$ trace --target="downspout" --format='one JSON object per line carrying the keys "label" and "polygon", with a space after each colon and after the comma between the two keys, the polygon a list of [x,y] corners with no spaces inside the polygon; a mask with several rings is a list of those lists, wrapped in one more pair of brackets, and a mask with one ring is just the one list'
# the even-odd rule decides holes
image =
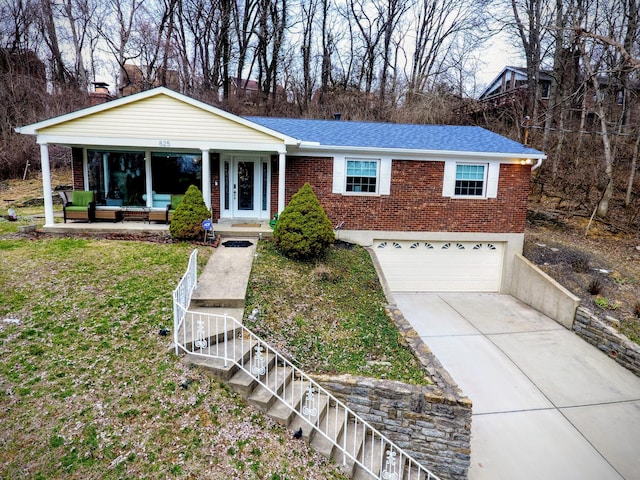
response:
{"label": "downspout", "polygon": [[531,171],[533,171],[537,169],[542,165],[543,159],[544,158],[539,158],[536,164],[532,166]]}

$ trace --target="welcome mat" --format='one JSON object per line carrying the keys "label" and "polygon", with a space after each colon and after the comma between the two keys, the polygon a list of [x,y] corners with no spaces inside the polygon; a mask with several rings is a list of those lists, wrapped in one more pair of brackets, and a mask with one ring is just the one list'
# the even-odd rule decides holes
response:
{"label": "welcome mat", "polygon": [[240,224],[232,224],[232,227],[238,227],[253,228],[257,228],[261,226],[261,224],[257,223],[242,223]]}
{"label": "welcome mat", "polygon": [[245,240],[229,240],[222,243],[222,245],[226,247],[240,247],[240,248],[244,247],[248,247],[252,245],[253,245],[252,242]]}

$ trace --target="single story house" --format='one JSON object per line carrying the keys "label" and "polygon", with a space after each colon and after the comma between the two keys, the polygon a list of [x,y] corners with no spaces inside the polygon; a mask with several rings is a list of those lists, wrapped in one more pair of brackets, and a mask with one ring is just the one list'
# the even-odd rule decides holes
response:
{"label": "single story house", "polygon": [[512,257],[522,252],[531,170],[538,167],[546,156],[541,152],[484,129],[470,126],[411,125],[345,121],[254,117],[239,117],[165,88],[161,87],[16,129],[22,134],[35,135],[41,148],[46,227],[54,225],[48,144],[66,145],[72,148],[74,189],[94,191],[98,210],[137,208],[163,209],[170,194],[183,193],[190,184],[197,184],[216,222],[266,222],[283,209],[291,197],[306,181],[310,183],[336,229],[338,238],[374,248],[393,291],[505,291],[510,281]]}

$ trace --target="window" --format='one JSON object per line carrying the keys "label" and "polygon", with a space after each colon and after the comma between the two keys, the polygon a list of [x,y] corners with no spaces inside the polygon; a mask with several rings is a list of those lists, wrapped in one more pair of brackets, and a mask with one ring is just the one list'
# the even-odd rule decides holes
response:
{"label": "window", "polygon": [[378,161],[374,160],[347,160],[346,165],[346,192],[363,193],[376,193],[378,186]]}
{"label": "window", "polygon": [[201,189],[202,166],[201,163],[201,154],[165,153],[157,153],[153,152],[151,157],[152,173],[152,180],[153,192],[161,194],[184,194],[190,185],[194,185]]}
{"label": "window", "polygon": [[99,151],[87,150],[89,189],[96,192],[96,205],[119,206],[141,206],[146,205],[143,196],[146,190],[145,152],[129,152]]}
{"label": "window", "polygon": [[485,178],[486,165],[479,165],[460,164],[456,165],[455,188],[454,195],[459,196],[484,196]]}

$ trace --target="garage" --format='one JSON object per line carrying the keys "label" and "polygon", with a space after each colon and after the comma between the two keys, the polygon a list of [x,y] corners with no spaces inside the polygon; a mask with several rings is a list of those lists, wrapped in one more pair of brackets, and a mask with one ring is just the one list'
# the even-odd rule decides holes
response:
{"label": "garage", "polygon": [[504,249],[504,243],[497,242],[434,241],[377,240],[373,244],[373,248],[391,291],[404,292],[441,292],[445,291],[476,292],[499,292],[501,283]]}

